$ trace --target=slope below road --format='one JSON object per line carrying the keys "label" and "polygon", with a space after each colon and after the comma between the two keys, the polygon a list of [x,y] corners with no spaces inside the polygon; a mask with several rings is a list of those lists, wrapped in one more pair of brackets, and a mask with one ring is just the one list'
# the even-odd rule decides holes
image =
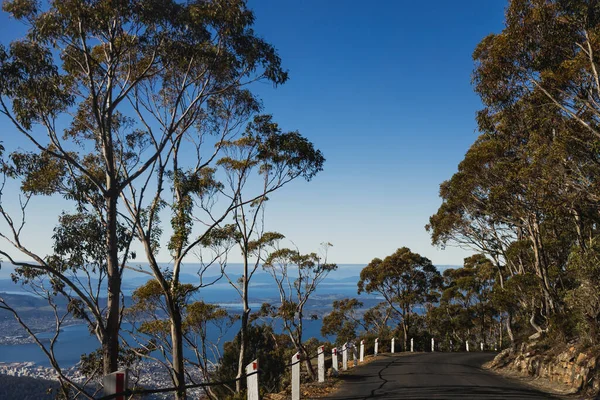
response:
{"label": "slope below road", "polygon": [[421,354],[384,355],[366,365],[358,367],[341,376],[342,382],[338,391],[327,398],[331,400],[386,399],[519,399],[525,400],[552,399],[558,398],[504,378],[482,369],[482,365],[493,358],[496,353],[419,353]]}

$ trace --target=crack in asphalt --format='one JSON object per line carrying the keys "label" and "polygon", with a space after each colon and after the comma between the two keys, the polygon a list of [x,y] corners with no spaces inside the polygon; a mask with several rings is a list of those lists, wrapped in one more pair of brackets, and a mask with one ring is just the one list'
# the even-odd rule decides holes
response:
{"label": "crack in asphalt", "polygon": [[379,387],[375,389],[372,390],[370,395],[366,397],[364,399],[375,398],[375,392],[383,388],[386,383],[390,382],[382,376],[383,372],[393,364],[394,364],[396,360],[392,360],[392,361],[388,363],[382,368],[378,371],[378,375],[380,380],[383,381]]}

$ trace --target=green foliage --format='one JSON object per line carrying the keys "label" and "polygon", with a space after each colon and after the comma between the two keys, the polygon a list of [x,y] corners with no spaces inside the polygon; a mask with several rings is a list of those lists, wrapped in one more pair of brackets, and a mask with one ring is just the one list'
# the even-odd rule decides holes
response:
{"label": "green foliage", "polygon": [[[289,369],[285,367],[295,350],[287,335],[281,335],[275,334],[271,326],[258,324],[250,324],[247,333],[248,340],[246,348],[247,354],[245,359],[250,360],[258,359],[260,368],[263,372],[260,377],[261,385],[268,392],[279,392],[289,384]],[[223,381],[234,380],[237,375],[237,364],[239,357],[239,347],[240,334],[231,342],[225,342],[223,356],[214,374],[214,380]],[[219,388],[216,393],[223,397],[233,394],[225,389]]]}
{"label": "green foliage", "polygon": [[[271,193],[299,176],[309,180],[323,168],[324,156],[299,132],[283,132],[270,116],[257,114],[263,110],[259,99],[245,87],[259,81],[280,85],[289,79],[275,48],[254,33],[254,16],[244,0],[176,1],[53,1],[43,4],[33,0],[6,0],[2,9],[27,26],[26,36],[0,48],[0,113],[14,125],[16,132],[29,142],[32,152],[9,151],[9,160],[2,164],[2,173],[20,184],[24,199],[23,214],[31,196],[58,195],[71,203],[73,211],[61,216],[53,237],[55,245],[49,256],[21,247],[20,228],[5,216],[15,235],[12,241],[17,252],[37,262],[17,268],[14,279],[26,282],[47,275],[54,291],[69,296],[69,313],[86,321],[103,347],[105,374],[117,369],[120,325],[123,317],[121,282],[123,270],[136,255],[131,249],[132,242],[140,242],[154,278],[134,293],[134,305],[127,311],[129,317],[144,313],[148,319],[140,323],[141,331],[167,341],[170,329],[173,354],[183,334],[202,334],[206,322],[230,321],[223,311],[200,303],[189,304],[191,294],[201,287],[179,283],[180,266],[185,256],[195,252],[211,251],[222,259],[234,244],[242,241],[234,225],[225,225],[227,216],[246,205],[258,211]],[[253,173],[258,173],[266,184],[263,192],[242,201],[242,189]],[[161,268],[155,260],[161,245],[166,245],[176,265],[171,271]],[[180,386],[186,380],[184,360],[172,364],[172,377]],[[246,243],[251,252],[278,239],[272,234]],[[164,239],[161,215],[170,210],[171,237]],[[217,198],[226,199],[222,206],[215,206]],[[100,298],[107,298],[107,306],[98,304]],[[88,282],[79,282],[86,275]]]}
{"label": "green foliage", "polygon": [[[507,6],[505,26],[501,32],[484,38],[474,51],[475,68],[473,83],[485,107],[476,115],[480,134],[459,165],[457,173],[440,186],[442,204],[427,226],[435,245],[455,244],[473,249],[486,255],[498,273],[488,297],[503,319],[518,330],[517,336],[548,334],[558,341],[578,339],[594,343],[599,323],[596,313],[598,285],[593,277],[598,273],[589,265],[596,265],[593,248],[598,230],[600,196],[598,190],[600,134],[597,121],[600,110],[600,82],[596,55],[600,49],[600,10],[597,3],[583,0],[565,1],[543,1],[511,0]],[[467,294],[458,280],[455,285],[459,291],[446,297],[458,297]]]}
{"label": "green foliage", "polygon": [[[100,349],[93,352],[81,355],[80,365],[79,369],[82,374],[92,380],[101,378],[103,375],[103,369],[102,350]],[[119,365],[123,368],[131,368],[136,364],[140,362],[143,354],[147,354],[149,352],[147,348],[144,347],[140,348],[121,348],[119,352]]]}
{"label": "green foliage", "polygon": [[435,337],[439,345],[446,349],[462,347],[466,340],[473,340],[477,343],[482,342],[486,344],[490,342],[497,342],[498,337],[497,324],[498,312],[493,301],[493,293],[502,289],[496,286],[497,269],[490,260],[480,253],[464,259],[464,267],[456,269],[448,269],[444,271],[444,287],[438,307],[429,306],[424,320],[429,328],[429,333]]}
{"label": "green foliage", "polygon": [[438,290],[442,282],[441,276],[430,260],[410,251],[410,249],[404,247],[399,249],[393,254],[382,260],[378,258],[373,259],[360,273],[360,279],[357,285],[359,294],[363,292],[380,294],[384,298],[391,310],[399,315],[403,330],[404,341],[406,346],[411,325],[414,307],[420,304],[435,302],[439,296]]}
{"label": "green foliage", "polygon": [[435,296],[434,290],[438,288],[441,283],[441,276],[430,260],[410,251],[410,249],[403,247],[383,260],[375,258],[361,271],[358,286],[358,293],[381,293],[392,306],[396,303],[409,307],[422,302],[434,300]]}
{"label": "green foliage", "polygon": [[340,300],[335,300],[332,305],[332,311],[323,318],[321,329],[321,335],[326,336],[336,335],[335,345],[340,346],[349,341],[354,340],[357,336],[357,330],[362,324],[360,317],[357,313],[357,310],[363,307],[363,303],[353,298],[347,298]]}
{"label": "green foliage", "polygon": [[574,248],[569,258],[568,270],[574,275],[574,278],[578,285],[565,293],[567,306],[569,307],[571,317],[575,320],[573,326],[578,336],[581,337],[586,344],[596,344],[600,342],[600,246],[596,238],[586,249]]}
{"label": "green foliage", "polygon": [[[281,248],[270,253],[263,264],[263,269],[272,275],[279,290],[281,304],[273,316],[279,317],[284,320],[284,328],[289,334],[297,348],[301,351],[302,337],[302,323],[304,308],[308,300],[325,277],[332,271],[337,270],[337,264],[326,263],[326,256],[324,262],[316,253],[302,254],[297,250]],[[272,239],[279,240],[279,236],[277,235]]]}

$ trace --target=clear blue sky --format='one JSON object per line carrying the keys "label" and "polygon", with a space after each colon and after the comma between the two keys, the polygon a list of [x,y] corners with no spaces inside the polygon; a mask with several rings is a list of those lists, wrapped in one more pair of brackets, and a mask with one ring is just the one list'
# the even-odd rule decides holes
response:
{"label": "clear blue sky", "polygon": [[440,205],[439,183],[451,177],[476,135],[475,113],[481,105],[471,86],[472,53],[477,43],[486,35],[503,29],[505,0],[357,1],[298,1],[254,0],[249,3],[255,11],[257,19],[256,30],[278,48],[291,76],[290,82],[276,90],[265,89],[262,93],[266,107],[286,129],[298,129],[318,145],[327,158],[324,172],[308,184],[298,182],[275,196],[268,209],[268,222],[291,238],[302,248],[315,247],[320,239],[333,242],[332,257],[342,262],[359,263],[390,254],[400,246],[407,246],[439,264],[462,264],[462,259],[469,254],[458,249],[436,250],[423,226]]}
{"label": "clear blue sky", "polygon": [[[451,248],[442,251],[432,247],[424,226],[440,204],[438,194],[439,184],[451,176],[476,136],[475,113],[481,105],[470,84],[473,65],[471,55],[477,43],[486,35],[502,30],[506,0],[355,1],[345,0],[306,0],[302,1],[250,0],[249,4],[256,14],[256,32],[278,48],[291,80],[277,90],[266,84],[254,87],[264,100],[265,109],[287,130],[298,130],[322,150],[327,160],[324,171],[309,183],[296,181],[271,197],[267,210],[267,229],[281,231],[303,251],[314,251],[322,241],[332,242],[331,261],[341,263],[366,263],[375,257],[383,257],[405,245],[440,264],[461,264],[468,252]],[[40,245],[50,246],[49,236],[57,214],[48,211],[49,203],[37,202],[35,213],[39,219],[31,234]],[[0,41],[5,44],[24,31],[3,13],[0,17]],[[0,138],[5,141],[11,130],[3,119],[0,123]]]}

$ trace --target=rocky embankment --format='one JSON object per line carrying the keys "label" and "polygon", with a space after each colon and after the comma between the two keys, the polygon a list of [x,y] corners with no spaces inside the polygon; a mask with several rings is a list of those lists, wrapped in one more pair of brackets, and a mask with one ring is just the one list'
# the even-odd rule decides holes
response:
{"label": "rocky embankment", "polygon": [[567,346],[561,349],[545,349],[535,343],[523,343],[518,350],[507,349],[498,354],[493,361],[488,364],[489,368],[502,372],[517,373],[536,378],[537,381],[542,381],[564,393],[576,393],[587,399],[600,399],[600,352],[598,348],[594,349],[580,350],[574,345]]}

